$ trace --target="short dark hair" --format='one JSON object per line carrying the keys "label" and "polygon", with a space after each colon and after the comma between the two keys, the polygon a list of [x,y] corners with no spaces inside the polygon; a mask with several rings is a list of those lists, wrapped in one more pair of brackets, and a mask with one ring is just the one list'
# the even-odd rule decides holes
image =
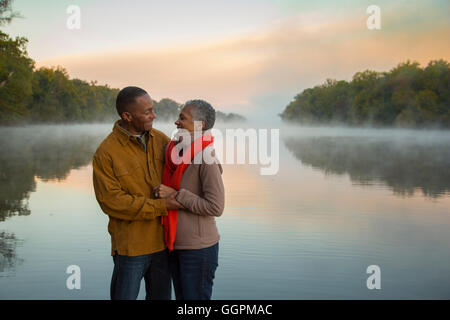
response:
{"label": "short dark hair", "polygon": [[193,109],[191,113],[194,121],[204,121],[205,125],[204,130],[208,130],[212,128],[214,126],[215,120],[215,109],[207,102],[203,100],[198,99],[196,100],[190,100],[185,103],[183,107],[189,106],[193,106]]}
{"label": "short dark hair", "polygon": [[134,104],[137,97],[144,96],[142,95],[148,94],[144,89],[137,87],[133,86],[129,86],[124,88],[118,93],[116,100],[116,108],[119,115],[121,118],[122,113],[125,112],[129,111],[129,109],[130,105]]}

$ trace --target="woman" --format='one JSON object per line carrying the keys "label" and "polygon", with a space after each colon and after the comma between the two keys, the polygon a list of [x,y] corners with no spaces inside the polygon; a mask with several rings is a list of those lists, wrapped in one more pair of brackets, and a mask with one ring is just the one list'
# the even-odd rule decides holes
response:
{"label": "woman", "polygon": [[213,141],[210,131],[215,121],[215,111],[210,104],[202,100],[191,100],[184,104],[178,119],[175,123],[182,137],[178,141],[172,140],[166,149],[166,153],[162,184],[155,188],[155,194],[161,198],[173,197],[186,209],[170,210],[167,217],[162,217],[162,221],[165,231],[166,244],[171,251],[169,260],[175,292],[176,300],[211,300],[213,281],[218,262],[219,236],[216,225],[215,218],[222,214],[224,207],[224,188],[222,178],[222,167],[214,156]]}

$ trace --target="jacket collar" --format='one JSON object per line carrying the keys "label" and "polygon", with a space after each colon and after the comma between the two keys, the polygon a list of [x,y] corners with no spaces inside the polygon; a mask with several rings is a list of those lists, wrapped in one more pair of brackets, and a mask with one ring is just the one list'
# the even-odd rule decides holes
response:
{"label": "jacket collar", "polygon": [[[113,128],[113,132],[115,133],[122,145],[126,145],[131,137],[132,137],[132,134],[120,126],[119,123],[122,120],[117,120],[114,124]],[[154,137],[153,129],[149,131],[149,136]]]}

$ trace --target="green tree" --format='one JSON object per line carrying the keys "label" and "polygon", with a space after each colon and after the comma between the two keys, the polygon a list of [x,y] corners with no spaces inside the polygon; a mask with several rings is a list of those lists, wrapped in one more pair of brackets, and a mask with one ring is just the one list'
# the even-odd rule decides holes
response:
{"label": "green tree", "polygon": [[12,39],[6,34],[0,31],[0,124],[14,122],[27,116],[28,112],[27,106],[32,92],[32,87],[31,82],[34,65],[34,61],[27,56],[26,47],[27,39],[19,37]]}
{"label": "green tree", "polygon": [[11,22],[13,18],[19,17],[20,16],[18,12],[13,11],[11,7],[12,1],[10,0],[0,0],[0,26]]}
{"label": "green tree", "polygon": [[369,124],[379,126],[390,126],[395,125],[413,127],[438,126],[450,128],[450,64],[443,60],[430,62],[426,68],[421,68],[418,62],[408,61],[400,64],[388,72],[381,73],[369,70],[356,73],[350,83],[344,81],[328,80],[323,84],[310,89],[306,89],[287,105],[281,116],[283,120],[304,123],[329,123],[335,121],[341,121],[347,124],[354,125]]}
{"label": "green tree", "polygon": [[29,108],[31,111],[31,120],[34,122],[55,123],[64,122],[87,122],[109,120],[116,118],[115,100],[119,89],[112,89],[107,86],[100,86],[94,81],[90,83],[77,79],[70,79],[66,70],[61,67],[53,68],[42,67],[34,72],[33,79],[33,93]]}
{"label": "green tree", "polygon": [[176,121],[180,112],[180,110],[181,104],[173,100],[168,98],[164,98],[159,101],[160,102],[154,101],[154,111],[157,117],[157,120],[166,121]]}
{"label": "green tree", "polygon": [[[20,37],[13,39],[8,35],[0,31],[0,125],[12,124],[27,121],[45,123],[109,121],[117,118],[115,106],[115,100],[119,90],[105,85],[98,85],[96,81],[87,82],[79,79],[70,79],[66,70],[62,67],[52,68],[44,67],[34,70],[34,61],[27,56],[26,47],[27,39]],[[180,104],[167,98],[155,103],[155,110],[159,118],[164,121],[173,121],[178,118]],[[12,1],[0,0],[0,25],[10,23],[14,17],[19,17],[18,13],[12,10],[11,5]],[[241,116],[233,114],[224,114],[223,119],[240,119]]]}
{"label": "green tree", "polygon": [[55,69],[42,67],[34,72],[33,79],[33,98],[31,102],[30,108],[32,112],[32,120],[46,122],[55,122],[73,120],[80,118],[80,109],[76,102],[77,102],[74,85],[69,79],[66,70],[59,67]]}

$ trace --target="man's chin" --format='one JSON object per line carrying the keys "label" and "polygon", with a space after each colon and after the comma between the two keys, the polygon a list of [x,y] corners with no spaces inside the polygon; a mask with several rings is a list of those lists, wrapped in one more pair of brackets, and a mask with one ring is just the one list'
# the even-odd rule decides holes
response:
{"label": "man's chin", "polygon": [[145,124],[144,127],[145,131],[151,131],[153,126],[153,123],[149,123],[151,124]]}

